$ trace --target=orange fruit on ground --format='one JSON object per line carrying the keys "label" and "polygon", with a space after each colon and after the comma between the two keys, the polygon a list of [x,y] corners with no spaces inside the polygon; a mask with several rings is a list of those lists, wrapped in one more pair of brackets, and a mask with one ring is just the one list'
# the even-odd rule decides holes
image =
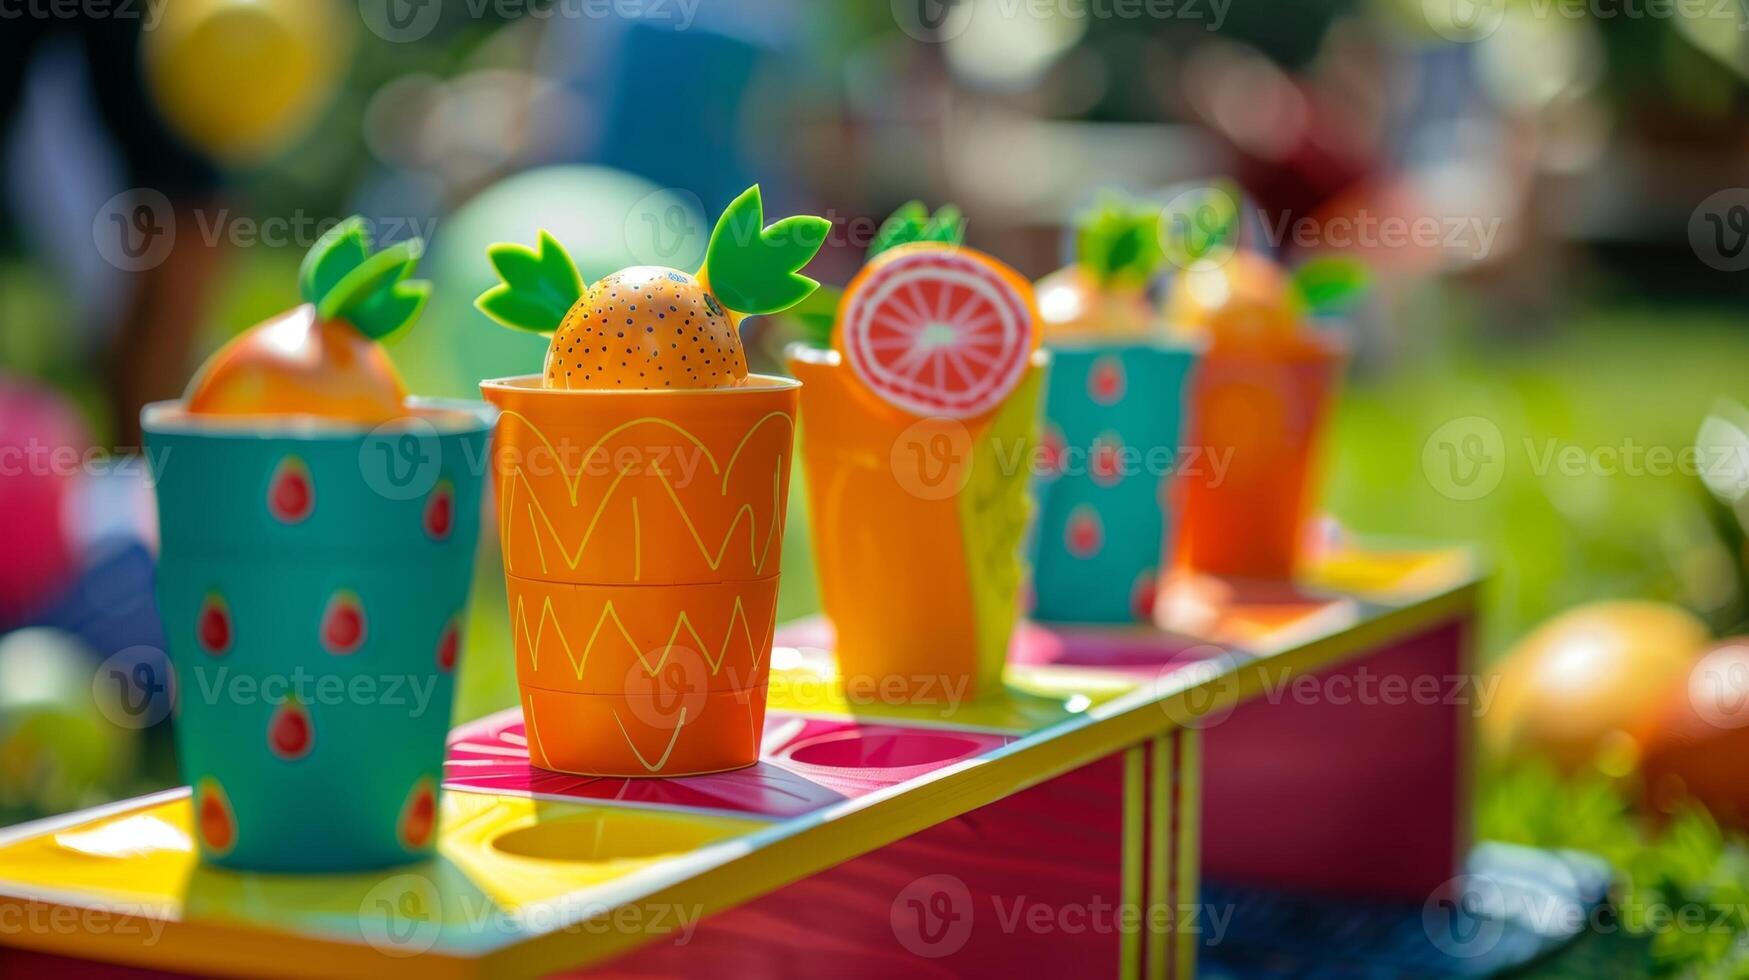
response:
{"label": "orange fruit on ground", "polygon": [[1649,806],[1664,811],[1686,797],[1704,805],[1722,822],[1749,828],[1749,637],[1735,637],[1720,642],[1703,655],[1686,676],[1667,686],[1637,731],[1643,784]]}
{"label": "orange fruit on ground", "polygon": [[1095,276],[1084,265],[1074,264],[1058,270],[1041,279],[1036,286],[1038,308],[1044,333],[1055,340],[1091,335],[1142,335],[1148,333],[1153,313],[1144,291],[1140,286],[1114,285],[1102,289]]}
{"label": "orange fruit on ground", "polygon": [[319,321],[314,305],[305,304],[254,327],[228,342],[208,360],[191,382],[186,397],[187,411],[194,414],[253,416],[307,415],[358,423],[379,423],[402,415],[407,391],[390,358],[376,342],[342,320]]}
{"label": "orange fruit on ground", "polygon": [[1526,635],[1501,663],[1492,702],[1481,721],[1481,733],[1488,748],[1503,758],[1542,757],[1567,773],[1591,766],[1622,746],[1671,685],[1685,679],[1710,638],[1706,626],[1693,615],[1673,605],[1657,601],[1619,600],[1588,603],[1553,617]]}
{"label": "orange fruit on ground", "polygon": [[1032,284],[1010,267],[975,249],[916,243],[892,248],[868,262],[847,287],[832,341],[860,383],[888,404],[915,415],[967,419],[985,415],[1001,404],[1018,387],[1041,340]]}
{"label": "orange fruit on ground", "polygon": [[1257,349],[1275,349],[1293,346],[1299,327],[1299,317],[1288,274],[1271,258],[1249,250],[1239,250],[1220,262],[1205,260],[1184,268],[1172,281],[1165,311],[1170,331],[1186,339],[1205,339],[1215,347],[1243,347]]}

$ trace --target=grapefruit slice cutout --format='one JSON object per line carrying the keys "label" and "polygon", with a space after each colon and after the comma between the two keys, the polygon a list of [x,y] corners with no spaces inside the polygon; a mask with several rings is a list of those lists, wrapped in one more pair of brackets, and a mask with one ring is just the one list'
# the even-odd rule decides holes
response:
{"label": "grapefruit slice cutout", "polygon": [[1018,386],[1040,341],[1032,287],[1018,273],[999,261],[975,250],[922,243],[890,250],[869,262],[847,288],[836,342],[860,382],[887,403],[914,415],[967,419],[992,411]]}

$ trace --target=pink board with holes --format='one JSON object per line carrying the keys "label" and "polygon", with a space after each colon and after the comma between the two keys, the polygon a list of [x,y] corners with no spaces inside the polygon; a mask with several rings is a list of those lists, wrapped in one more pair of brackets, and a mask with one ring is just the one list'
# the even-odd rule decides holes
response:
{"label": "pink board with holes", "polygon": [[520,710],[510,709],[457,728],[450,739],[444,775],[446,788],[555,798],[609,801],[631,805],[709,810],[773,817],[798,816],[920,776],[1009,743],[1011,736],[975,732],[934,730],[888,724],[810,718],[777,713],[767,715],[760,764],[733,772],[663,780],[591,777],[552,772],[530,765]]}

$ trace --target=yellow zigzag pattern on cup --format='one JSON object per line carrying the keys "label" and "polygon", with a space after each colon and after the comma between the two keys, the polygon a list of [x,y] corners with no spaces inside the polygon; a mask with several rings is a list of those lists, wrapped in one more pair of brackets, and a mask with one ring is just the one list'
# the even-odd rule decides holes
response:
{"label": "yellow zigzag pattern on cup", "polygon": [[[659,470],[653,474],[674,504],[710,570],[718,570],[743,517],[747,517],[749,556],[758,574],[764,572],[780,521],[781,483],[784,453],[779,455],[773,475],[771,516],[763,549],[757,543],[757,517],[751,504],[741,504],[713,555],[667,476]],[[794,436],[794,418],[786,412],[773,411],[757,420],[740,439],[726,466],[721,466],[705,444],[682,426],[662,417],[646,417],[625,422],[604,434],[581,455],[586,462],[614,436],[643,424],[667,427],[685,438],[702,453],[713,474],[722,476],[720,493],[726,497],[729,477],[747,443],[760,428],[775,419],[783,419]],[[548,570],[545,551],[540,542],[541,524],[553,539],[568,567],[574,571],[579,565],[603,513],[632,469],[618,471],[596,508],[576,549],[567,552],[561,535],[530,487],[527,509],[544,575]],[[515,477],[528,486],[527,475],[519,468],[505,475],[500,488],[500,531],[508,568],[513,552],[510,545],[513,526]],[[562,469],[559,452],[544,432],[523,414],[506,410],[501,417],[517,419],[535,435]],[[576,507],[583,474],[582,470],[563,474],[571,506]],[[641,525],[634,528],[639,541],[634,580],[641,578]],[[637,497],[633,497],[634,521],[638,520]]]}
{"label": "yellow zigzag pattern on cup", "polygon": [[[668,744],[654,763],[650,762],[632,740],[616,711],[613,716],[627,744],[634,756],[647,772],[658,773],[663,769],[677,744],[680,733],[686,722],[687,709],[682,705],[677,723],[671,732]],[[538,750],[544,768],[552,769],[552,764],[540,742],[532,697],[525,697],[524,717],[526,730],[529,736],[531,754]]]}
{"label": "yellow zigzag pattern on cup", "polygon": [[[709,654],[709,646],[683,609],[679,614],[660,657],[654,665],[650,663],[618,613],[611,599],[606,602],[590,634],[579,659],[559,623],[550,595],[543,597],[540,616],[533,632],[528,627],[525,597],[519,594],[516,603],[515,639],[526,639],[529,644],[531,666],[538,671],[541,646],[549,622],[577,676],[581,680],[589,657],[605,623],[611,620],[628,647],[653,678],[666,663],[683,629],[689,633],[710,666],[710,674],[715,677],[725,659],[738,621],[750,650],[754,653],[753,666],[755,671],[763,657],[762,645],[755,642],[742,598],[736,595],[730,620],[714,661]],[[775,623],[776,603],[774,599],[767,633]]]}

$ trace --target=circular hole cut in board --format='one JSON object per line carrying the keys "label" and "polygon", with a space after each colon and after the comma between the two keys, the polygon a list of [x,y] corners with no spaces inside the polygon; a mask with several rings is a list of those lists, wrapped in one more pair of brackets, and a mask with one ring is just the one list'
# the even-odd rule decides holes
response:
{"label": "circular hole cut in board", "polygon": [[837,768],[889,769],[904,768],[949,762],[974,754],[983,748],[978,741],[964,736],[926,732],[874,733],[851,731],[828,734],[810,739],[790,749],[786,754],[791,760],[806,765]]}

